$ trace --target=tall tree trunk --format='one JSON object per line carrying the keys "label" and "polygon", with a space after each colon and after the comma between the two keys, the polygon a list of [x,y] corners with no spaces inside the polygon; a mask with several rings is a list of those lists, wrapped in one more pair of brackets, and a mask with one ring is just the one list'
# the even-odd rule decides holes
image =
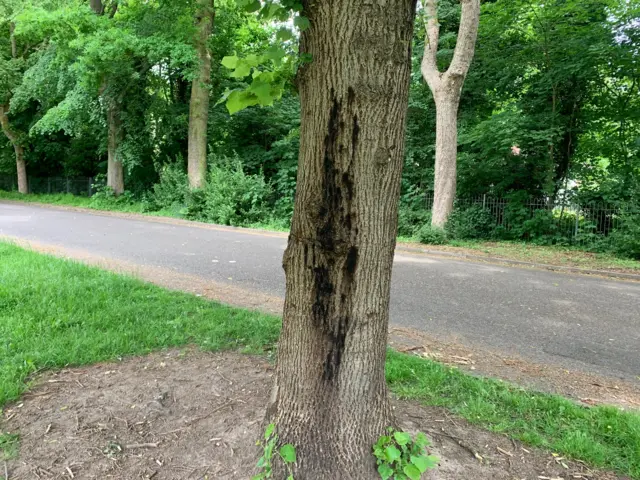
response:
{"label": "tall tree trunk", "polygon": [[[122,139],[122,129],[120,115],[120,103],[114,99],[106,98],[107,110],[108,145],[107,186],[111,188],[116,196],[124,193],[124,174],[122,161],[118,152]],[[94,13],[100,16],[104,15],[105,7],[102,0],[90,0],[90,6]],[[104,80],[100,88],[100,94],[105,99],[105,92],[108,86],[107,80]],[[116,8],[111,10],[114,16],[117,8],[117,3],[115,3]]]}
{"label": "tall tree trunk", "polygon": [[282,261],[286,276],[286,295],[276,377],[266,419],[275,423],[282,442],[295,444],[299,456],[294,475],[297,480],[372,479],[377,475],[371,449],[377,439],[393,421],[385,380],[385,361],[391,272],[395,245],[400,184],[403,157],[415,0],[393,0],[365,2],[358,0],[335,0],[323,2],[305,1],[304,12],[312,25],[302,35],[301,51],[312,55],[313,61],[298,72],[301,107],[300,150],[296,200],[288,246]]}
{"label": "tall tree trunk", "polygon": [[214,17],[214,0],[199,0],[197,22],[197,32],[196,46],[200,62],[198,76],[193,80],[190,101],[188,142],[188,175],[190,188],[197,189],[205,186],[207,168],[207,132],[211,75],[211,56],[208,45],[208,41],[211,34]]}
{"label": "tall tree trunk", "polygon": [[18,193],[25,194],[29,193],[26,167],[26,163],[24,159],[24,148],[20,142],[20,134],[12,128],[7,114],[9,110],[9,104],[2,104],[0,107],[0,125],[5,135],[14,148],[16,160],[16,167],[18,182]]}
{"label": "tall tree trunk", "polygon": [[438,0],[425,0],[425,6],[427,31],[422,68],[422,73],[432,92],[436,104],[437,116],[436,154],[434,188],[434,203],[432,211],[432,226],[443,228],[453,208],[456,190],[457,132],[457,115],[462,87],[473,58],[479,23],[480,9],[480,0],[461,0],[462,8],[461,18],[457,41],[452,61],[446,72],[442,73],[438,70],[437,56],[440,28],[437,14]]}
{"label": "tall tree trunk", "polygon": [[14,148],[16,159],[17,174],[18,188],[19,193],[24,194],[29,194],[28,180],[26,168],[26,163],[24,159],[24,150],[23,146],[18,144],[14,144]]}
{"label": "tall tree trunk", "polygon": [[124,174],[122,161],[119,152],[122,136],[122,132],[119,108],[115,105],[110,105],[107,112],[108,134],[108,156],[107,179],[107,186],[111,188],[116,196],[124,193]]}
{"label": "tall tree trunk", "polygon": [[455,97],[451,98],[447,94],[436,97],[436,147],[434,193],[434,201],[432,211],[432,225],[440,228],[444,227],[453,208],[455,198],[457,177],[457,115],[459,100]]}
{"label": "tall tree trunk", "polygon": [[[9,121],[8,114],[10,107],[8,98],[5,104],[0,104],[0,125],[5,135],[14,148],[16,160],[16,167],[18,183],[18,189],[19,193],[25,194],[29,193],[25,159],[24,158],[24,148],[21,143],[21,137],[20,133],[14,130]],[[17,58],[17,45],[14,33],[15,29],[15,23],[11,22],[9,25],[10,41],[12,58]]]}

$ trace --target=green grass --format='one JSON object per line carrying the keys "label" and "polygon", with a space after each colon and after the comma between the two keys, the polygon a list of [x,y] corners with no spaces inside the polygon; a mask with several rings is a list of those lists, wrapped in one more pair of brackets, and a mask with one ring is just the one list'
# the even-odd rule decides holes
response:
{"label": "green grass", "polygon": [[19,436],[16,434],[4,433],[0,432],[0,460],[9,460],[17,457],[19,448]]}
{"label": "green grass", "polygon": [[[255,352],[271,352],[279,334],[279,321],[277,317],[224,306],[191,295],[173,292],[130,278],[72,262],[43,255],[0,242],[0,406],[18,398],[28,387],[28,379],[36,371],[70,365],[81,365],[193,343],[210,350],[237,349]],[[435,362],[391,351],[387,362],[387,377],[391,390],[401,397],[443,407],[468,420],[486,428],[588,463],[594,466],[611,469],[640,480],[640,415],[607,407],[584,408],[561,397],[533,392],[495,380],[478,378]],[[6,457],[15,454],[16,437],[0,434],[0,449]]]}
{"label": "green grass", "polygon": [[[451,240],[445,245],[418,245],[429,250],[473,255],[475,256],[501,258],[540,264],[571,267],[609,271],[618,271],[632,273],[640,273],[640,261],[618,257],[612,254],[589,252],[576,248],[557,246],[546,246],[523,242],[509,241],[485,241],[463,240]],[[409,239],[400,239],[412,243],[417,243]]]}
{"label": "green grass", "polygon": [[143,213],[142,203],[137,202],[110,200],[97,200],[87,197],[68,194],[33,194],[25,195],[14,192],[9,192],[0,190],[0,199],[20,201],[30,203],[39,203],[64,206],[68,206],[86,208],[97,210],[126,212],[131,213]]}
{"label": "green grass", "polygon": [[473,423],[495,432],[503,433],[533,446],[548,449],[568,457],[585,461],[595,466],[608,468],[635,478],[640,478],[640,414],[625,412],[613,407],[600,406],[592,408],[582,407],[560,396],[534,392],[494,379],[483,379],[468,375],[452,367],[395,352],[389,352],[387,367],[387,379],[391,388],[398,396],[408,399],[418,399],[429,405],[444,407]]}

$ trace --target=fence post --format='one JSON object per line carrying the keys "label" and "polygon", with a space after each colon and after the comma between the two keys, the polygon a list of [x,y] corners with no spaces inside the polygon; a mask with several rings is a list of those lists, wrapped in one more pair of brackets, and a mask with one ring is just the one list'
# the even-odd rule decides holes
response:
{"label": "fence post", "polygon": [[486,194],[483,194],[483,202],[482,206],[483,210],[486,209]]}
{"label": "fence post", "polygon": [[574,239],[574,243],[578,243],[577,242],[579,231],[579,223],[580,209],[578,205],[576,205],[575,212],[576,210],[575,221]]}
{"label": "fence post", "polygon": [[88,197],[91,197],[92,195],[92,177],[88,177]]}

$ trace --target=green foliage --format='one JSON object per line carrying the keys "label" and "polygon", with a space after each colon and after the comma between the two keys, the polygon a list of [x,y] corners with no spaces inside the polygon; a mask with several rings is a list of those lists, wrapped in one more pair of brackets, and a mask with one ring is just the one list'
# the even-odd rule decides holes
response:
{"label": "green foliage", "polygon": [[608,251],[612,251],[618,255],[624,257],[640,260],[640,214],[626,214],[622,219],[622,226],[611,233],[605,248],[600,250]]}
{"label": "green foliage", "polygon": [[473,205],[468,207],[455,209],[450,215],[445,228],[448,235],[453,238],[460,239],[490,239],[494,231],[496,222],[495,219],[488,210],[478,205]]}
{"label": "green foliage", "polygon": [[418,433],[414,440],[408,433],[395,430],[390,427],[387,435],[381,436],[373,447],[373,453],[377,460],[378,471],[382,480],[419,480],[426,470],[436,468],[438,461],[437,457],[428,454],[426,447],[430,444],[426,436],[422,433]]}
{"label": "green foliage", "polygon": [[[282,25],[271,40],[270,46],[259,53],[253,52],[243,57],[235,55],[225,56],[220,63],[230,71],[229,76],[239,81],[247,79],[245,84],[233,89],[227,89],[218,103],[225,103],[229,113],[233,114],[253,105],[269,106],[282,97],[287,81],[293,78],[299,66],[305,59],[297,54],[297,45],[291,41],[297,36],[292,30]],[[310,27],[309,19],[299,14],[303,9],[302,1],[290,0],[282,2],[271,0],[238,0],[238,5],[248,13],[258,12],[258,17],[261,21],[282,23],[291,20],[296,32],[302,32]]]}
{"label": "green foliage", "polygon": [[294,446],[290,444],[281,445],[278,450],[278,436],[275,430],[275,424],[269,424],[266,429],[264,435],[264,441],[258,441],[257,445],[263,447],[263,453],[257,463],[257,468],[260,472],[253,476],[251,480],[260,480],[273,478],[273,462],[275,457],[283,463],[288,473],[287,480],[293,480],[292,468],[296,461],[296,450]]}
{"label": "green foliage", "polygon": [[447,233],[443,228],[434,227],[429,223],[419,228],[417,232],[416,237],[419,242],[424,244],[435,245],[443,245],[448,242]]}
{"label": "green foliage", "polygon": [[245,173],[239,160],[233,159],[210,157],[210,170],[205,188],[200,192],[192,192],[188,199],[188,218],[224,225],[246,226],[263,222],[269,217],[269,213],[267,201],[272,194],[272,187],[265,181],[264,176],[260,173],[253,175]]}
{"label": "green foliage", "polygon": [[[19,444],[19,435],[15,434],[8,433],[4,433],[0,432],[0,460],[10,460],[15,458],[18,456]],[[3,412],[0,408],[0,414]]]}
{"label": "green foliage", "polygon": [[158,211],[164,209],[168,209],[179,213],[184,210],[189,193],[187,173],[184,170],[182,159],[180,159],[175,163],[165,165],[160,172],[160,181],[153,186],[153,190],[151,194],[146,196],[144,200],[145,206],[145,211]]}

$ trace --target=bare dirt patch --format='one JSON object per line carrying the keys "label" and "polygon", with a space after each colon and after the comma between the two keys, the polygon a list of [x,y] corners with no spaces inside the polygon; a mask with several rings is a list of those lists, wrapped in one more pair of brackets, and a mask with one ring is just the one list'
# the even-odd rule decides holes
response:
{"label": "bare dirt patch", "polygon": [[[157,480],[198,479],[250,479],[258,452],[255,442],[262,430],[262,420],[271,382],[272,368],[264,359],[236,354],[213,354],[186,349],[160,352],[149,356],[46,374],[37,380],[37,385],[19,403],[5,409],[2,430],[21,434],[19,458],[6,462],[8,477],[12,480],[53,479],[153,479]],[[436,408],[426,408],[411,402],[393,401],[399,425],[408,432],[423,431],[433,440],[433,453],[441,458],[440,467],[428,477],[433,480],[594,479],[606,480],[620,478],[613,474],[589,470],[583,465],[523,446],[502,436],[485,432]]]}

